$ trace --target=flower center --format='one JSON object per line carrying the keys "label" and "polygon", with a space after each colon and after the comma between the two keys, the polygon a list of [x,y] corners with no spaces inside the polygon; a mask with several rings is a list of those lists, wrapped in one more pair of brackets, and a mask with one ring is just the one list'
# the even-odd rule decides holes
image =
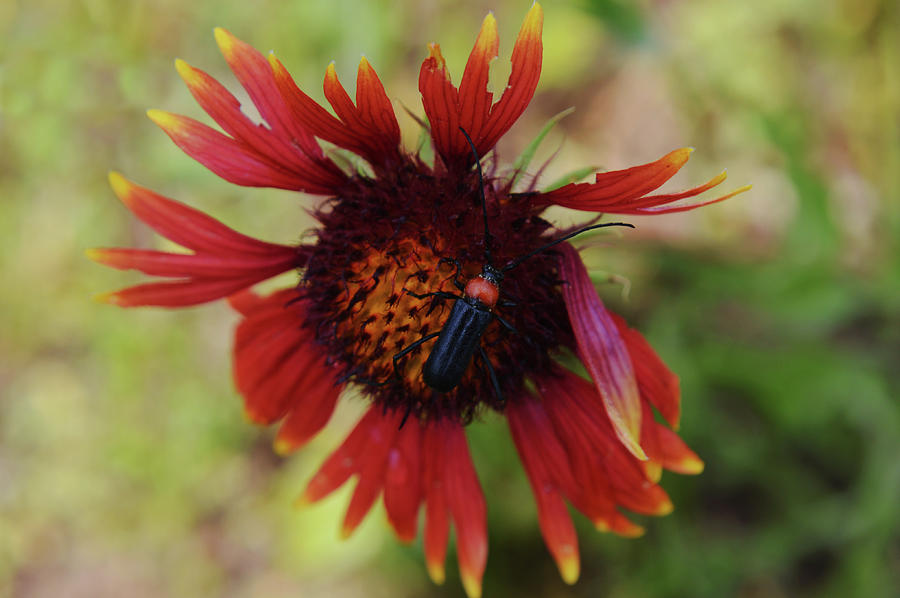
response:
{"label": "flower center", "polygon": [[[345,378],[359,383],[364,393],[386,408],[407,411],[421,418],[450,417],[467,423],[482,405],[502,410],[507,400],[515,400],[528,374],[544,372],[551,366],[550,354],[562,343],[570,343],[565,309],[558,289],[555,257],[546,253],[529,260],[504,279],[498,303],[491,311],[514,329],[491,320],[478,341],[492,367],[488,368],[478,349],[457,386],[447,392],[438,392],[423,382],[422,369],[436,341],[431,339],[409,349],[425,336],[443,330],[456,300],[445,295],[463,296],[462,288],[482,271],[484,260],[484,228],[477,179],[469,173],[438,176],[420,166],[408,177],[390,181],[360,179],[358,193],[349,192],[317,215],[323,225],[300,287],[309,305],[307,323],[333,359],[342,365]],[[488,213],[495,267],[544,243],[548,224],[533,214],[526,202],[515,203],[488,186]],[[489,370],[493,368],[498,384],[494,384]]]}

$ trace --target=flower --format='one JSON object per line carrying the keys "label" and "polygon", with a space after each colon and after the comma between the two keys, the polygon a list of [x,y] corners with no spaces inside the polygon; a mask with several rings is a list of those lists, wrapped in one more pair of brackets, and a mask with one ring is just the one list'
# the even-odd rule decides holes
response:
{"label": "flower", "polygon": [[[463,431],[484,410],[504,414],[536,498],[541,532],[565,582],[574,583],[579,573],[578,545],[566,500],[603,530],[634,537],[643,531],[620,511],[663,516],[673,507],[658,481],[663,468],[682,473],[699,473],[704,464],[676,435],[680,411],[678,380],[639,333],[604,307],[575,248],[564,242],[545,247],[573,231],[556,229],[541,214],[551,205],[612,214],[657,214],[690,209],[725,199],[744,189],[701,203],[678,203],[723,182],[725,174],[681,193],[651,194],[686,163],[691,150],[680,148],[647,165],[596,174],[593,183],[571,183],[553,190],[513,189],[522,167],[505,174],[493,163],[482,177],[480,161],[526,109],[538,84],[542,57],[542,8],[533,4],[515,41],[509,83],[496,103],[487,88],[489,64],[499,53],[495,17],[486,16],[458,88],[453,84],[438,45],[432,43],[419,73],[419,86],[435,155],[432,163],[400,146],[400,128],[388,95],[365,57],[359,65],[355,103],[343,88],[332,65],[325,70],[324,91],[334,115],[302,92],[274,54],[266,57],[222,28],[214,32],[221,52],[263,119],[259,124],[244,115],[236,98],[208,74],[179,60],[175,66],[197,101],[221,128],[221,132],[188,117],[152,109],[148,114],[180,148],[219,176],[238,185],[295,190],[324,197],[314,212],[320,224],[313,244],[281,245],[252,239],[191,208],[111,173],[110,182],[116,194],[138,218],[191,253],[128,249],[92,249],[87,255],[102,264],[169,279],[100,295],[101,300],[121,306],[182,307],[224,298],[242,315],[234,340],[234,379],[250,419],[262,425],[279,424],[275,448],[284,455],[300,448],[326,425],[345,387],[355,385],[371,405],[350,434],[309,482],[299,502],[316,502],[355,476],[356,484],[341,531],[351,535],[381,494],[391,526],[401,541],[413,542],[424,503],[424,553],[430,577],[441,584],[450,527],[455,527],[460,574],[468,596],[479,596],[487,557],[486,506]],[[456,288],[464,279],[482,290],[467,290],[466,309],[493,310],[474,356],[448,392],[437,392],[422,379],[432,340],[457,307]],[[262,297],[250,289],[257,283],[292,269],[300,273],[297,285]],[[559,363],[561,349],[577,354],[591,381]],[[368,163],[365,168],[340,168],[333,156],[345,149]],[[490,263],[508,265],[502,281],[478,278]],[[478,333],[462,339],[479,342]]]}

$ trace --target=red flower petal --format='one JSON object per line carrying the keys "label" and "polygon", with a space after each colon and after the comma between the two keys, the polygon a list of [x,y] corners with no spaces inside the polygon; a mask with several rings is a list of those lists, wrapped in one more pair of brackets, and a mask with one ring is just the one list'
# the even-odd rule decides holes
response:
{"label": "red flower petal", "polygon": [[560,371],[558,376],[538,379],[536,385],[544,401],[543,405],[568,454],[579,492],[571,496],[573,504],[591,518],[599,529],[630,536],[639,535],[643,531],[623,517],[616,507],[621,506],[640,513],[652,515],[663,515],[672,511],[672,504],[665,492],[648,478],[642,463],[625,450],[616,437],[596,391],[590,383],[566,371]]}
{"label": "red flower petal", "polygon": [[300,90],[286,69],[274,55],[270,54],[269,61],[280,92],[284,100],[291,111],[293,118],[318,137],[363,156],[370,156],[371,148],[342,122],[306,94]]}
{"label": "red flower petal", "polygon": [[[398,429],[403,418],[397,413],[382,414],[378,407],[371,407],[343,443],[326,461],[310,481],[298,502],[305,503],[318,501],[342,485],[353,475],[358,475],[358,481],[346,513],[342,529],[343,537],[349,536],[364,518],[382,490],[389,520],[400,538],[405,541],[413,541],[416,531],[418,510],[422,497],[421,475],[422,464],[421,447],[422,437],[418,421],[407,421],[402,430]],[[426,548],[429,541],[426,531]]]}
{"label": "red flower petal", "polygon": [[642,335],[636,329],[630,328],[619,315],[609,312],[627,347],[635,372],[641,396],[650,402],[662,415],[673,428],[678,429],[680,417],[680,387],[678,377],[669,369]]}
{"label": "red flower petal", "polygon": [[237,185],[255,187],[268,187],[302,191],[310,193],[330,194],[338,181],[326,185],[312,182],[306,175],[293,172],[271,161],[243,143],[237,141],[193,119],[159,110],[150,110],[147,114],[183,151],[222,178]]}
{"label": "red flower petal", "polygon": [[429,573],[437,584],[443,582],[443,562],[446,549],[447,525],[446,513],[449,512],[456,530],[459,567],[464,588],[469,598],[478,598],[481,594],[481,583],[487,559],[486,504],[471,459],[463,430],[459,424],[445,421],[435,421],[428,424],[424,430],[426,524],[425,550]]}
{"label": "red flower petal", "polygon": [[356,97],[359,117],[362,122],[367,124],[381,139],[383,145],[388,149],[397,147],[400,142],[400,129],[391,103],[378,76],[366,58],[362,57],[358,67]]}
{"label": "red flower petal", "polygon": [[359,63],[357,79],[357,108],[338,79],[333,63],[327,67],[324,83],[324,93],[335,112],[352,135],[364,141],[368,151],[362,155],[375,164],[383,164],[389,158],[394,158],[397,154],[400,137],[399,127],[390,102],[379,79],[364,56]]}
{"label": "red flower petal", "polygon": [[[497,24],[493,14],[489,13],[484,20],[474,47],[469,57],[459,88],[459,123],[472,135],[478,135],[488,122],[493,101],[493,94],[487,90],[489,79],[490,64],[498,55],[499,44]],[[462,143],[467,148],[466,142],[461,136],[455,143]]]}
{"label": "red flower petal", "polygon": [[623,214],[656,214],[689,210],[727,199],[750,188],[746,186],[718,198],[697,204],[666,207],[660,207],[675,201],[695,196],[723,182],[727,176],[724,172],[704,184],[682,192],[670,194],[647,195],[671,178],[689,159],[692,148],[680,148],[654,162],[626,169],[595,174],[595,183],[573,183],[539,195],[535,200],[586,211]]}
{"label": "red flower petal", "polygon": [[563,497],[574,494],[577,486],[571,470],[569,459],[554,432],[551,424],[539,402],[528,397],[508,405],[506,412],[507,418],[514,442],[528,477],[537,505],[539,522],[544,540],[558,566],[561,576],[566,583],[573,584],[579,576],[580,564],[577,538],[574,527]]}
{"label": "red flower petal", "polygon": [[419,506],[422,500],[422,465],[421,448],[422,436],[418,420],[410,417],[399,432],[393,446],[388,454],[384,485],[384,503],[388,518],[400,540],[406,542],[411,542],[416,538]]}
{"label": "red flower petal", "polygon": [[640,459],[645,460],[646,456],[640,446],[641,414],[640,397],[630,356],[616,326],[599,297],[577,252],[567,242],[559,245],[562,256],[560,263],[560,275],[564,282],[562,292],[577,343],[579,356],[590,374],[602,398],[607,413],[619,438],[629,451]]}
{"label": "red flower petal", "polygon": [[278,88],[294,119],[318,137],[354,152],[376,165],[396,157],[400,140],[400,131],[392,105],[377,75],[365,58],[361,59],[357,79],[357,108],[338,80],[333,65],[328,66],[324,84],[326,96],[340,118],[336,118],[306,94],[301,91],[283,65],[271,54],[268,59]]}
{"label": "red flower petal", "polygon": [[255,278],[213,279],[195,279],[141,284],[116,291],[99,294],[94,298],[98,301],[121,307],[131,307],[154,306],[172,308],[187,307],[223,298],[257,283],[259,279]]}
{"label": "red flower petal", "polygon": [[357,484],[346,512],[341,532],[342,537],[348,538],[370,510],[382,489],[385,479],[385,473],[388,455],[393,444],[400,423],[392,416],[381,416],[369,429],[364,451],[357,458],[356,471],[358,478]]}
{"label": "red flower petal", "polygon": [[429,44],[429,56],[422,64],[419,77],[419,90],[422,96],[422,101],[431,129],[431,136],[437,153],[447,162],[451,162],[463,155],[464,161],[471,160],[471,152],[459,130],[458,92],[452,83],[438,44]]}
{"label": "red flower petal", "polygon": [[439,585],[445,581],[445,562],[450,525],[445,496],[441,484],[441,470],[443,463],[439,447],[433,446],[434,440],[429,440],[435,435],[429,435],[426,428],[423,438],[423,495],[425,502],[425,526],[423,543],[427,570],[429,575],[433,582]]}
{"label": "red flower petal", "polygon": [[279,451],[284,452],[296,447],[324,426],[342,389],[336,382],[311,334],[302,325],[305,318],[303,305],[294,289],[278,291],[258,302],[245,316],[236,329],[234,348],[234,377],[236,386],[244,398],[247,417],[258,424],[270,424],[288,416],[292,426],[279,435]]}
{"label": "red flower petal", "polygon": [[379,434],[375,430],[381,426],[382,419],[378,409],[373,407],[369,409],[356,425],[352,431],[336,451],[332,453],[308,483],[302,495],[298,500],[299,504],[315,502],[327,496],[346,482],[359,468],[359,460],[366,449],[371,436]]}
{"label": "red flower petal", "polygon": [[154,305],[172,307],[191,305],[225,297],[280,273],[304,265],[306,256],[296,248],[263,242],[236,232],[201,212],[136,185],[117,173],[111,173],[109,179],[114,191],[133,213],[163,236],[196,252],[192,254],[179,254],[155,251],[112,248],[87,250],[88,257],[100,263],[120,269],[136,269],[151,275],[178,278],[182,280],[159,283],[143,284],[100,296],[101,300],[122,306]]}
{"label": "red flower petal", "polygon": [[285,455],[297,450],[303,446],[319,433],[330,420],[343,387],[336,384],[332,376],[323,375],[317,380],[313,381],[307,389],[307,396],[303,409],[294,409],[288,413],[278,431],[275,441],[275,450],[280,454]]}
{"label": "red flower petal", "polygon": [[99,248],[86,251],[91,260],[120,270],[134,269],[153,276],[210,278],[233,277],[237,272],[244,271],[248,278],[262,270],[271,271],[270,277],[295,267],[297,260],[296,251],[274,254],[269,258],[253,256],[236,257],[226,256],[222,257],[202,254],[182,254],[157,251],[120,248]]}
{"label": "red flower petal", "polygon": [[649,403],[644,401],[641,440],[650,460],[667,469],[678,473],[691,475],[701,473],[704,467],[704,463],[695,452],[691,450],[677,434],[665,426],[655,421]]}
{"label": "red flower petal", "polygon": [[540,4],[535,3],[527,15],[517,38],[512,55],[512,71],[504,92],[499,101],[491,107],[492,94],[487,91],[488,74],[490,62],[497,54],[498,45],[496,22],[491,14],[486,17],[467,64],[459,91],[452,83],[438,44],[429,44],[429,54],[420,68],[419,88],[436,150],[447,164],[470,165],[473,159],[469,145],[459,130],[461,124],[469,134],[480,156],[486,154],[515,122],[531,101],[540,76],[542,56],[542,33],[543,13]]}
{"label": "red flower petal", "polygon": [[532,98],[540,77],[542,62],[542,36],[543,14],[541,5],[535,2],[527,14],[519,33],[512,54],[512,69],[508,83],[500,100],[492,107],[489,121],[486,127],[479,133],[476,145],[481,156],[490,150],[522,114]]}
{"label": "red flower petal", "polygon": [[175,66],[200,106],[232,137],[226,136],[192,119],[155,110],[149,112],[150,117],[188,154],[202,163],[218,175],[236,184],[248,186],[268,186],[330,195],[346,178],[331,161],[325,158],[315,139],[293,116],[282,98],[268,62],[259,52],[221,28],[216,28],[215,35],[224,56],[263,118],[271,127],[256,124],[241,111],[239,101],[211,76],[179,59]]}
{"label": "red flower petal", "polygon": [[[217,43],[226,61],[240,83],[247,92],[262,117],[272,128],[275,133],[290,144],[295,143],[301,147],[305,155],[312,158],[323,158],[323,152],[311,134],[299,123],[293,119],[290,111],[281,97],[270,66],[266,58],[258,51],[223,28],[216,28],[214,32]],[[291,147],[291,156],[295,153]]]}

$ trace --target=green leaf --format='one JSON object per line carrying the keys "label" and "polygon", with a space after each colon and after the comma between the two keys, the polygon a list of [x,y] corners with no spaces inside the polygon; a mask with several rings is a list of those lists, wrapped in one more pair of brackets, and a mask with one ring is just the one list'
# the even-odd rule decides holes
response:
{"label": "green leaf", "polygon": [[583,179],[593,173],[602,170],[600,167],[592,166],[588,166],[570,172],[564,175],[546,187],[542,192],[548,192],[559,188],[568,184],[577,182]]}
{"label": "green leaf", "polygon": [[520,177],[526,171],[538,148],[552,128],[561,120],[565,117],[575,111],[574,107],[570,107],[560,112],[551,118],[545,125],[539,133],[518,157],[514,163],[514,173],[511,182],[514,185]]}

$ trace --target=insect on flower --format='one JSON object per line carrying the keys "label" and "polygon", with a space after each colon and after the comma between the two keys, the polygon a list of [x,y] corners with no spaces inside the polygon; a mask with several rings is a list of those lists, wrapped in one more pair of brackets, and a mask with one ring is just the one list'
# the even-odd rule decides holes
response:
{"label": "insect on flower", "polygon": [[[129,210],[163,236],[191,251],[184,253],[124,248],[92,249],[87,255],[102,264],[168,279],[100,295],[102,301],[121,306],[184,307],[226,298],[241,317],[234,336],[234,380],[249,418],[260,425],[279,424],[274,449],[285,455],[302,447],[327,424],[344,389],[353,385],[367,402],[367,410],[344,441],[307,484],[299,502],[317,502],[353,478],[357,479],[341,531],[351,535],[381,495],[391,527],[404,543],[417,538],[420,511],[424,511],[423,549],[429,576],[441,584],[451,525],[454,530],[461,581],[469,597],[479,596],[488,553],[486,503],[468,448],[464,428],[490,409],[504,416],[534,493],[541,532],[565,582],[574,583],[579,574],[578,542],[566,503],[583,513],[601,530],[634,537],[643,531],[622,512],[665,515],[673,506],[658,483],[662,469],[688,474],[701,472],[703,461],[675,434],[681,414],[678,380],[638,332],[604,307],[577,252],[566,240],[583,231],[556,230],[544,211],[553,204],[593,213],[637,215],[684,211],[726,199],[746,188],[700,203],[681,203],[723,182],[724,173],[699,186],[678,193],[653,193],[687,162],[691,150],[678,149],[648,164],[596,174],[593,181],[542,191],[532,177],[523,189],[518,180],[528,161],[507,172],[493,162],[482,171],[481,160],[527,108],[541,75],[543,11],[536,2],[527,14],[514,46],[510,79],[497,101],[488,89],[488,70],[499,49],[497,25],[491,13],[485,18],[457,88],[437,44],[430,44],[418,79],[434,160],[403,148],[394,107],[368,60],[359,61],[355,102],[340,83],[333,64],[325,70],[324,91],[333,113],[302,92],[275,55],[265,56],[224,29],[214,31],[221,52],[262,118],[258,123],[242,112],[238,100],[210,75],[178,59],[175,66],[195,99],[222,130],[184,116],[153,109],[147,113],[183,151],[223,178],[237,185],[294,190],[321,197],[314,208],[319,225],[312,243],[268,243],[241,234],[205,214],[111,173],[111,187]],[[261,297],[250,288],[288,270],[298,272],[297,284]],[[322,141],[367,161],[367,170],[343,170],[323,148]],[[582,378],[557,360],[562,352],[577,356],[591,378]],[[440,337],[426,355],[424,340]],[[498,315],[509,325],[487,326]],[[444,299],[455,301],[447,317]]]}
{"label": "insect on flower", "polygon": [[[484,262],[481,273],[463,285],[458,279],[454,281],[458,289],[464,292],[463,297],[439,291],[422,295],[410,293],[418,299],[432,296],[454,300],[450,315],[441,330],[427,335],[405,348],[393,357],[395,372],[398,359],[434,337],[438,338],[425,363],[422,378],[429,387],[440,392],[447,392],[456,387],[468,366],[477,347],[483,363],[488,372],[498,398],[503,402],[502,392],[494,370],[480,342],[485,329],[492,319],[497,319],[515,334],[515,329],[492,311],[499,299],[500,286],[505,273],[515,268],[527,259],[575,236],[594,229],[612,226],[633,226],[625,223],[610,223],[588,226],[567,234],[507,263],[501,270],[493,266],[490,248],[490,236],[482,171],[479,157],[469,134],[460,126],[461,131],[472,149],[478,175],[484,225]],[[405,422],[409,412],[408,408],[400,425]]]}

